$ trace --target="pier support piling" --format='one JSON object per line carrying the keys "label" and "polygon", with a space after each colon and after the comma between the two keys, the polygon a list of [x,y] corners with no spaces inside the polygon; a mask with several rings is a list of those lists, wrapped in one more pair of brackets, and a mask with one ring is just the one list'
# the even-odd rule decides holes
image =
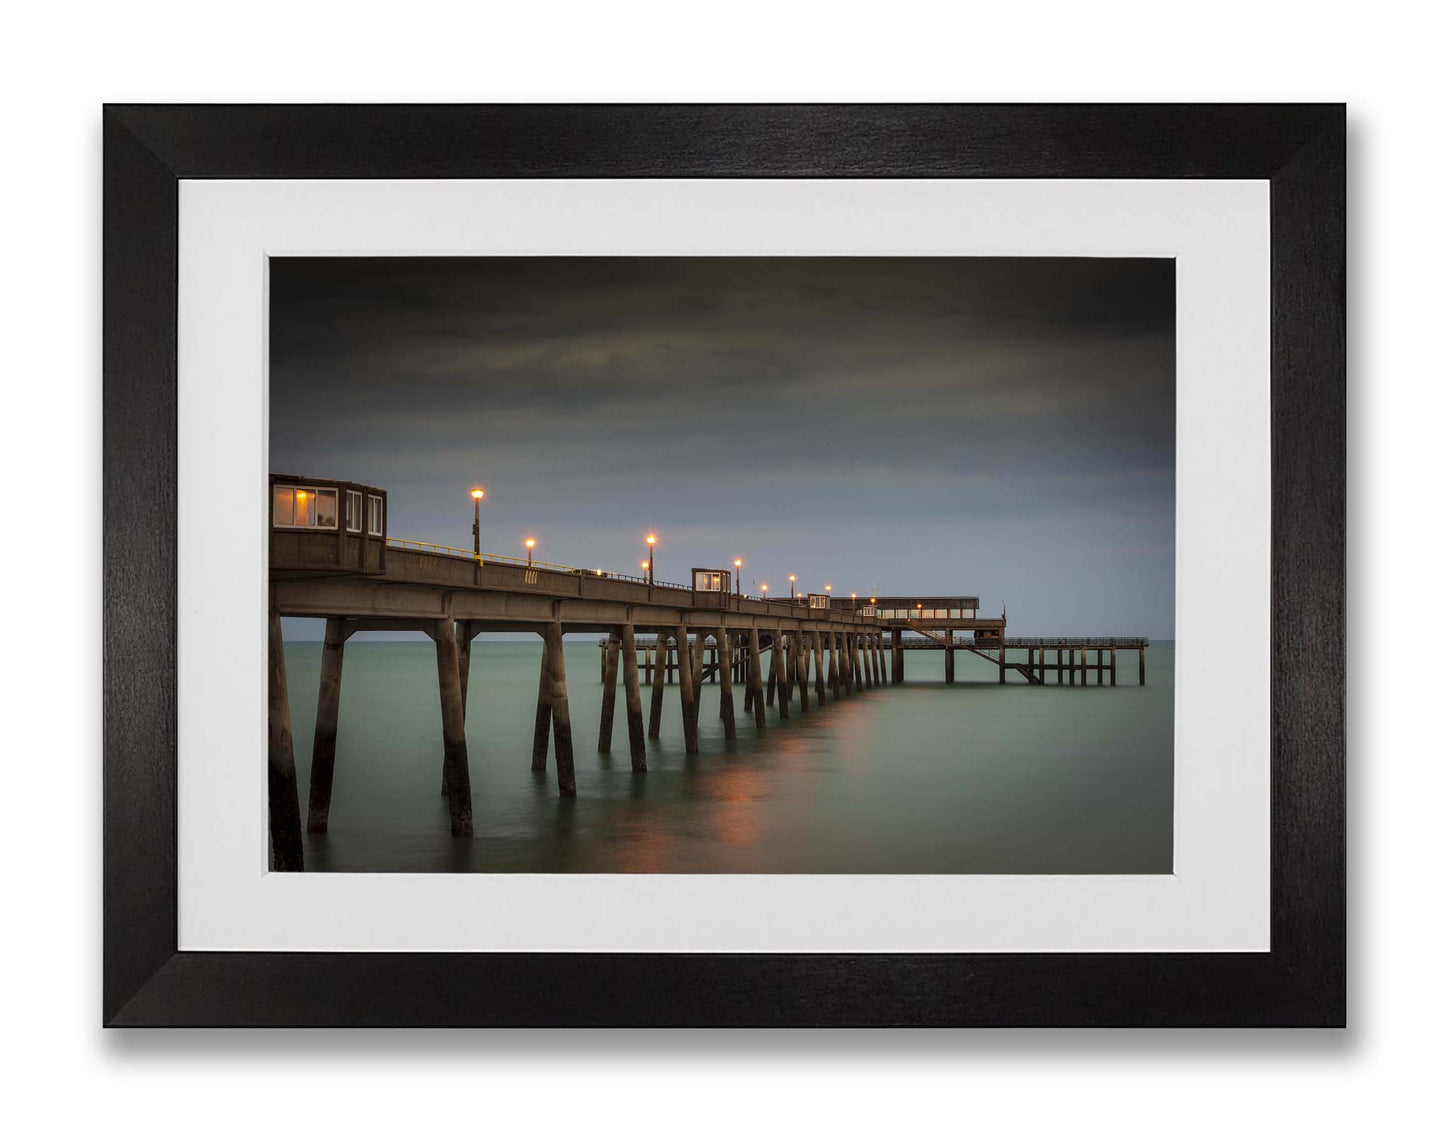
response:
{"label": "pier support piling", "polygon": [[634,773],[646,772],[644,732],[634,626],[629,624],[622,627],[621,632],[622,670],[628,726],[631,766]]}
{"label": "pier support piling", "polygon": [[777,687],[777,704],[780,719],[790,719],[791,701],[791,688],[788,663],[789,656],[785,642],[785,634],[779,633],[774,635],[773,647],[774,659],[773,665],[776,671]]}
{"label": "pier support piling", "polygon": [[841,679],[839,671],[839,663],[837,637],[837,633],[831,630],[827,632],[828,638],[828,683],[834,702],[841,698]]}
{"label": "pier support piling", "polygon": [[471,837],[473,833],[471,791],[460,678],[456,625],[453,619],[449,617],[436,622],[433,628],[436,651],[444,747],[444,775],[453,837]]}
{"label": "pier support piling", "polygon": [[808,645],[806,632],[799,631],[794,634],[791,652],[794,664],[792,672],[799,691],[799,705],[802,712],[809,711],[809,690]]}
{"label": "pier support piling", "polygon": [[609,634],[603,653],[603,676],[602,697],[599,724],[598,755],[609,755],[611,750],[614,721],[620,639],[618,630],[613,629]]}
{"label": "pier support piling", "polygon": [[1138,683],[1140,687],[1144,687],[1146,683],[1145,658],[1144,648],[1142,646],[1137,650],[1138,656]]}
{"label": "pier support piling", "polygon": [[766,725],[766,710],[763,704],[763,690],[761,666],[759,631],[755,628],[749,630],[749,645],[748,664],[749,686],[754,706],[752,710],[757,729],[764,729]]}
{"label": "pier support piling", "polygon": [[684,736],[685,753],[698,754],[698,709],[687,630],[684,626],[676,628],[675,634],[680,705]]}
{"label": "pier support piling", "polygon": [[869,689],[873,688],[875,683],[871,659],[872,651],[872,636],[865,633],[860,640],[861,652],[860,659],[864,676],[865,687]]}
{"label": "pier support piling", "polygon": [[543,639],[534,727],[534,735],[531,764],[531,770],[538,772],[545,771],[552,716],[548,649],[545,633]]}
{"label": "pier support piling", "polygon": [[[731,675],[720,676],[720,692],[719,717],[722,722],[725,738],[731,740],[736,738],[736,729],[732,681]],[[733,664],[732,638],[727,628],[720,628],[717,635],[719,650],[718,662],[720,670],[731,671]]]}
{"label": "pier support piling", "polygon": [[849,632],[849,663],[853,676],[853,688],[861,694],[865,686],[865,679],[863,674],[861,658],[860,641],[859,635]]}
{"label": "pier support piling", "polygon": [[891,680],[893,684],[902,684],[904,675],[903,664],[903,658],[901,630],[893,629],[891,641]]}
{"label": "pier support piling", "polygon": [[575,774],[562,625],[555,621],[546,626],[546,646],[550,684],[553,748],[557,771],[559,794],[567,798],[576,794]]}
{"label": "pier support piling", "polygon": [[303,871],[304,867],[299,803],[290,720],[284,648],[278,611],[273,603],[269,610],[268,637],[268,798],[270,840],[273,866],[276,871]]}
{"label": "pier support piling", "polygon": [[322,653],[308,800],[307,833],[327,833],[334,772],[342,667],[346,634],[344,620],[335,616],[327,619]]}
{"label": "pier support piling", "polygon": [[660,662],[665,661],[666,648],[659,633],[658,642],[655,648],[656,654],[651,685],[652,691],[651,695],[647,736],[651,739],[659,738],[661,720],[662,716],[664,679]]}
{"label": "pier support piling", "polygon": [[826,703],[826,694],[824,668],[825,660],[821,631],[814,630],[811,635],[811,650],[814,666],[814,680],[815,702],[821,706]]}
{"label": "pier support piling", "polygon": [[779,686],[779,668],[778,664],[780,647],[779,637],[775,633],[769,647],[769,662],[766,693],[766,701],[768,706],[773,706],[776,700]]}

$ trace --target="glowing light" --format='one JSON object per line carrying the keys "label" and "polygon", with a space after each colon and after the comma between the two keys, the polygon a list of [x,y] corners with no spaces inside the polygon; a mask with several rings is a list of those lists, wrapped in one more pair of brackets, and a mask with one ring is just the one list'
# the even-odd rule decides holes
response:
{"label": "glowing light", "polygon": [[655,535],[648,535],[646,538],[646,543],[650,546],[656,545],[657,539]]}
{"label": "glowing light", "polygon": [[734,567],[741,567],[743,562],[740,558],[734,560]]}
{"label": "glowing light", "polygon": [[535,539],[529,538],[524,541],[524,546],[530,549],[534,548],[536,543]]}
{"label": "glowing light", "polygon": [[789,575],[789,583],[796,583],[796,575]]}
{"label": "glowing light", "polygon": [[471,495],[474,500],[479,500],[483,498],[486,492],[480,487],[476,487],[471,490]]}

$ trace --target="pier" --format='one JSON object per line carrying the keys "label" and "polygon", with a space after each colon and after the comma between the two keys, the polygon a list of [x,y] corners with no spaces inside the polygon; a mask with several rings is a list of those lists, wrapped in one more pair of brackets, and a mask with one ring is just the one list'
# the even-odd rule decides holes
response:
{"label": "pier", "polygon": [[729,568],[694,568],[691,586],[585,567],[571,567],[466,549],[391,537],[386,491],[360,483],[272,474],[270,485],[268,672],[268,781],[273,867],[283,872],[303,869],[301,816],[280,619],[290,616],[325,620],[325,629],[305,824],[307,833],[326,833],[336,764],[341,680],[347,640],[364,631],[412,631],[435,643],[443,742],[439,787],[448,804],[452,836],[472,837],[472,804],[465,729],[472,642],[480,633],[533,633],[542,638],[530,763],[532,771],[555,770],[560,797],[576,795],[574,751],[563,640],[567,633],[601,634],[599,664],[603,688],[597,754],[612,753],[620,671],[631,770],[646,772],[646,739],[657,739],[669,686],[675,687],[687,754],[697,754],[700,688],[705,681],[721,685],[716,721],[732,740],[740,717],[733,686],[740,686],[742,721],[766,730],[770,708],[781,719],[905,680],[905,652],[920,648],[944,650],[946,681],[954,680],[954,654],[961,650],[996,664],[1000,684],[1011,670],[1029,684],[1090,684],[1115,684],[1118,651],[1138,651],[1138,684],[1143,685],[1145,638],[1007,638],[1005,617],[979,618],[977,596],[835,598],[828,592],[759,599],[734,591]]}

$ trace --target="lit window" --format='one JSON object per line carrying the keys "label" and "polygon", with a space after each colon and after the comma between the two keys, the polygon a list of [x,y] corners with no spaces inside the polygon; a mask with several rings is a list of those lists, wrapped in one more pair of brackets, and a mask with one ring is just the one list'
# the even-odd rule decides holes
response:
{"label": "lit window", "polygon": [[320,528],[335,529],[337,525],[338,507],[338,500],[337,489],[317,489],[314,494],[314,526]]}
{"label": "lit window", "polygon": [[368,509],[368,532],[373,535],[381,535],[384,530],[384,521],[383,498],[376,495],[368,495],[367,499]]}
{"label": "lit window", "polygon": [[346,527],[349,532],[362,532],[362,494],[358,491],[348,490],[346,496]]}
{"label": "lit window", "polygon": [[279,486],[273,486],[273,526],[280,527],[288,527],[294,525],[294,491],[291,487]]}

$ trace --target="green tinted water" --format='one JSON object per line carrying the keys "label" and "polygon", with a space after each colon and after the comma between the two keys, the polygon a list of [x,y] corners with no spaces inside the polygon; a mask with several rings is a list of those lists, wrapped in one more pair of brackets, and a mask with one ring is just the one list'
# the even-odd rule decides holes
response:
{"label": "green tinted water", "polygon": [[[476,837],[454,840],[440,787],[442,748],[434,647],[430,642],[352,641],[346,647],[330,833],[307,836],[306,863],[309,870],[363,871],[835,873],[1160,873],[1172,870],[1173,645],[1161,642],[1148,649],[1148,686],[1137,688],[1133,654],[1121,654],[1118,688],[998,685],[996,667],[971,654],[957,654],[958,683],[944,684],[941,652],[909,651],[906,684],[871,690],[801,713],[784,722],[769,708],[765,731],[756,731],[734,686],[739,738],[725,741],[717,718],[719,686],[703,686],[698,756],[684,755],[677,687],[668,686],[660,740],[648,740],[648,773],[630,771],[624,699],[619,685],[611,755],[596,753],[601,689],[596,641],[569,641],[566,647],[578,793],[575,799],[558,798],[555,773],[529,771],[540,640],[473,642],[467,727]],[[301,807],[306,808],[321,644],[292,641],[286,648]]]}

